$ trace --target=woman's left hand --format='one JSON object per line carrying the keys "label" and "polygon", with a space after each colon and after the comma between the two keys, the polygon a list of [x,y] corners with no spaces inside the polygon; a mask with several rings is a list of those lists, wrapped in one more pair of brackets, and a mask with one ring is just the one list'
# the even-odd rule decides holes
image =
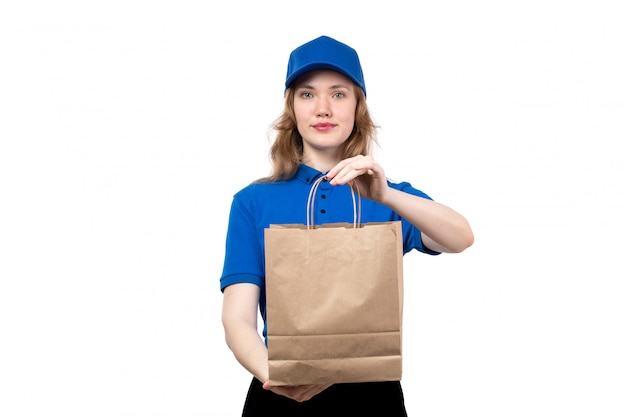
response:
{"label": "woman's left hand", "polygon": [[370,156],[365,156],[359,155],[341,161],[325,175],[332,185],[339,185],[348,184],[357,189],[361,196],[379,202],[383,202],[388,188],[387,180],[383,168]]}

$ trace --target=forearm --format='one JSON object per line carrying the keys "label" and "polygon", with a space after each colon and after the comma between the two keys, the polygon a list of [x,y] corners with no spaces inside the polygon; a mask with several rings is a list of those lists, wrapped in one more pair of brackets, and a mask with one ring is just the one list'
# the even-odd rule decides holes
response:
{"label": "forearm", "polygon": [[238,362],[253,375],[263,383],[268,379],[268,358],[267,349],[258,331],[244,322],[239,322],[235,319],[224,323],[226,342],[228,346],[233,353]]}
{"label": "forearm", "polygon": [[235,284],[225,288],[222,316],[222,322],[224,327],[226,343],[242,366],[263,383],[268,379],[268,367],[267,362],[268,356],[266,347],[257,329],[257,309],[260,291],[258,286],[251,284]]}
{"label": "forearm", "polygon": [[430,249],[441,252],[449,252],[456,253],[461,252],[473,244],[474,239],[472,230],[467,220],[457,212],[449,207],[437,202],[390,188],[385,196],[385,200],[381,202],[389,207],[405,219],[420,229],[424,237],[424,242]]}

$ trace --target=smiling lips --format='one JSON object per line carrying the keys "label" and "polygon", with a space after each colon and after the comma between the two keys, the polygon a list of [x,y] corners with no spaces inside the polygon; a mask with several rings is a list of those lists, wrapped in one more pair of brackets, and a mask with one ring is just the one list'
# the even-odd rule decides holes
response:
{"label": "smiling lips", "polygon": [[312,126],[314,129],[322,131],[329,130],[336,126],[335,124],[329,123],[318,123]]}

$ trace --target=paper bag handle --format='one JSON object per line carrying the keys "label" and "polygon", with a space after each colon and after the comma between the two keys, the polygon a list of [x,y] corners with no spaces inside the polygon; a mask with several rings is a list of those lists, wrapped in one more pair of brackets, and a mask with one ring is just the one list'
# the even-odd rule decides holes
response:
{"label": "paper bag handle", "polygon": [[[327,176],[322,176],[315,181],[312,186],[309,193],[306,211],[307,229],[314,226],[314,198],[320,183],[327,180]],[[360,225],[361,211],[361,198],[358,186],[355,182],[354,184],[358,200],[355,196],[354,188],[350,185],[351,194],[353,206],[353,227],[356,228]]]}

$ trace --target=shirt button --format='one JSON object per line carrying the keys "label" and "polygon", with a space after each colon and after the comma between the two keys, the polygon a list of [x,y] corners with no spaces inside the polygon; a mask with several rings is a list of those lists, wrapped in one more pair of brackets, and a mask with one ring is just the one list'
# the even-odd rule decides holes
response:
{"label": "shirt button", "polygon": [[321,198],[324,199],[326,198],[326,195],[322,194],[324,195],[321,195]]}
{"label": "shirt button", "polygon": [[322,213],[323,214],[327,213],[326,212],[326,210],[323,209],[319,211]]}

